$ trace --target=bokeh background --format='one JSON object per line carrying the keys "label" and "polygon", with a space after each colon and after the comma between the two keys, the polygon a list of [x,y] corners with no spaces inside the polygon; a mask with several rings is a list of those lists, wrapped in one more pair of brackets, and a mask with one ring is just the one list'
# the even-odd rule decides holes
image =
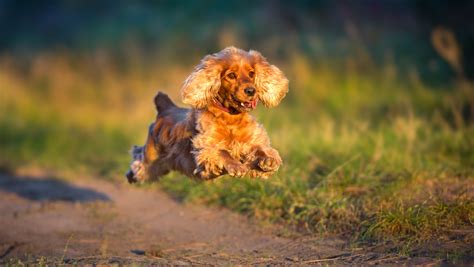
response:
{"label": "bokeh background", "polygon": [[401,253],[431,255],[451,259],[472,257],[474,211],[474,137],[474,44],[473,1],[371,1],[233,1],[27,1],[1,0],[0,8],[0,167],[3,172],[14,172],[19,169],[42,169],[73,180],[85,175],[121,182],[129,161],[128,150],[132,144],[140,144],[145,140],[147,126],[155,116],[152,100],[157,90],[166,91],[178,104],[181,83],[203,56],[231,45],[259,51],[286,73],[290,81],[290,92],[279,107],[270,110],[260,107],[253,113],[267,129],[274,145],[282,154],[286,165],[269,181],[224,178],[208,183],[198,183],[176,174],[169,175],[159,183],[160,187],[181,200],[221,205],[267,222],[284,224],[291,228],[313,235],[340,235],[355,243],[383,242],[387,248]]}

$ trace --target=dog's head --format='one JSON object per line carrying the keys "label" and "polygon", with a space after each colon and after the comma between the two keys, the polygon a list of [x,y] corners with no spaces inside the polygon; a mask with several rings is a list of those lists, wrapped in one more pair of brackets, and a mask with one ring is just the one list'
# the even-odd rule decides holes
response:
{"label": "dog's head", "polygon": [[205,108],[212,104],[220,106],[232,113],[238,113],[247,112],[255,108],[259,99],[266,107],[272,107],[277,106],[288,91],[288,81],[284,74],[275,66],[269,64],[266,60],[259,52],[251,50],[249,52],[233,47],[228,47],[217,53],[204,57],[199,64],[185,81],[181,90],[183,102],[190,105],[194,108]]}

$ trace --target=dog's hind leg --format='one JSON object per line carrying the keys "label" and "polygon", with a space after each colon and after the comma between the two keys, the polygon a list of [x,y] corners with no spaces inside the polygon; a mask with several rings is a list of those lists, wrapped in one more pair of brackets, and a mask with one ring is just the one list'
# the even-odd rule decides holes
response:
{"label": "dog's hind leg", "polygon": [[149,129],[149,134],[146,142],[144,146],[133,146],[131,150],[132,162],[131,162],[129,171],[125,174],[129,183],[142,182],[150,179],[151,178],[158,178],[154,176],[161,176],[167,173],[168,171],[163,165],[159,163],[159,150],[155,143],[153,130],[154,131],[155,128],[153,123]]}
{"label": "dog's hind leg", "polygon": [[131,160],[130,168],[126,174],[127,179],[129,183],[134,183],[143,180],[139,178],[145,177],[145,171],[146,173],[145,166],[143,165],[144,157],[144,147],[142,146],[138,146],[134,145],[131,150],[130,153],[132,157],[132,162]]}

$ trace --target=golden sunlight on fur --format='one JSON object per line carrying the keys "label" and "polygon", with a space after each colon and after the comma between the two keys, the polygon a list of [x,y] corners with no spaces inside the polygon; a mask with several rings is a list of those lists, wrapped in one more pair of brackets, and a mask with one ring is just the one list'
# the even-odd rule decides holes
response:
{"label": "golden sunlight on fur", "polygon": [[159,92],[155,98],[155,103],[158,114],[154,123],[150,124],[148,137],[144,146],[133,146],[132,151],[132,163],[126,176],[129,182],[155,180],[171,171],[178,171],[187,176],[203,180],[213,179],[226,174],[236,177],[245,176],[267,178],[277,171],[282,162],[278,152],[270,146],[270,141],[265,130],[248,112],[256,108],[259,100],[267,107],[276,107],[288,91],[288,81],[282,72],[274,65],[270,65],[260,53],[252,50],[248,52],[234,47],[228,47],[217,53],[205,56],[185,81],[181,90],[183,102],[190,105],[191,109],[178,108],[164,93]]}

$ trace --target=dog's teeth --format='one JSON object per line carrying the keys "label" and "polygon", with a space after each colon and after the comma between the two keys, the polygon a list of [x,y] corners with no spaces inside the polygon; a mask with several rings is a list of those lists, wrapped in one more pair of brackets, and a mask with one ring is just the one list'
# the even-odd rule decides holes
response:
{"label": "dog's teeth", "polygon": [[243,102],[241,102],[241,106],[245,106]]}

